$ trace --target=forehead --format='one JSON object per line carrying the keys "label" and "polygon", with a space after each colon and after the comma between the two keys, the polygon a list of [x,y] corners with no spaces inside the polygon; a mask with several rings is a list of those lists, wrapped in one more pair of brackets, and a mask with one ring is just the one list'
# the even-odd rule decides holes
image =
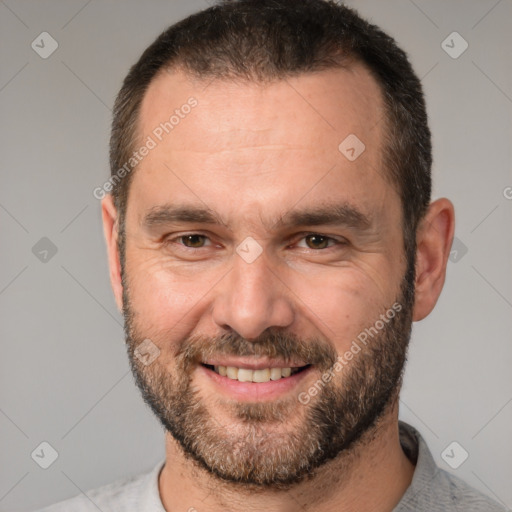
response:
{"label": "forehead", "polygon": [[[263,140],[266,134],[272,134],[276,141],[291,144],[295,142],[301,145],[322,140],[327,136],[335,142],[350,130],[371,145],[378,143],[379,130],[373,130],[384,114],[384,107],[380,88],[367,68],[360,63],[353,63],[350,67],[303,74],[266,83],[238,80],[196,79],[178,69],[160,72],[150,85],[142,101],[139,119],[140,132],[145,135],[152,133],[160,123],[167,121],[175,109],[179,109],[192,97],[197,99],[199,108],[193,112],[192,120],[173,130],[172,139],[168,143],[206,151],[210,149],[219,150],[218,143],[226,143],[229,149],[246,136],[257,141],[259,132],[267,132],[259,137]],[[238,137],[225,137],[226,132]],[[207,139],[200,138],[202,134],[208,135]],[[196,136],[190,136],[193,129]]]}
{"label": "forehead", "polygon": [[296,200],[308,189],[309,199],[317,193],[338,194],[343,189],[344,199],[351,200],[358,196],[368,204],[382,199],[386,185],[382,160],[384,105],[380,88],[368,70],[357,63],[346,69],[335,69],[299,75],[265,84],[245,81],[205,80],[194,79],[179,70],[161,72],[150,85],[141,104],[138,130],[140,143],[152,139],[154,146],[137,166],[130,192],[131,198],[133,190],[146,207],[172,202],[181,192],[195,199],[211,198],[211,202],[228,207],[225,198],[235,191],[240,202],[245,194],[254,203],[256,197],[265,198],[266,207]]}

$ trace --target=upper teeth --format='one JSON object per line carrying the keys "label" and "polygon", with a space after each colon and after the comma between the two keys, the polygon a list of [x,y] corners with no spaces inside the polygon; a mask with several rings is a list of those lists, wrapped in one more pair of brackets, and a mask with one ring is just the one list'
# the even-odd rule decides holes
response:
{"label": "upper teeth", "polygon": [[[271,380],[278,380],[284,377],[289,377],[292,373],[292,368],[270,368],[255,370],[227,366],[214,366],[215,372],[228,378],[242,382],[256,382],[260,383],[267,382]],[[293,368],[293,374],[300,369],[298,368]]]}

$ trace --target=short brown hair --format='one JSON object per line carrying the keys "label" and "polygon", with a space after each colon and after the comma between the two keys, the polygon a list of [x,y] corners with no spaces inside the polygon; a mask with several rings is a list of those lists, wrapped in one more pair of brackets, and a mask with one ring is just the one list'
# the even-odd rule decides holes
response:
{"label": "short brown hair", "polygon": [[[345,66],[355,60],[368,68],[381,88],[386,106],[384,163],[386,175],[397,190],[401,199],[403,215],[404,248],[409,260],[415,256],[417,225],[427,210],[431,194],[431,138],[421,83],[404,53],[390,36],[361,18],[356,11],[331,0],[224,0],[175,24],[162,33],[145,51],[126,77],[115,102],[110,147],[110,163],[112,177],[128,162],[136,141],[139,111],[145,91],[158,72],[177,65],[190,74],[201,78],[270,81],[304,73]],[[131,171],[115,184],[112,192],[117,210],[122,233],[120,242],[124,245],[124,223],[129,187],[133,175]]]}

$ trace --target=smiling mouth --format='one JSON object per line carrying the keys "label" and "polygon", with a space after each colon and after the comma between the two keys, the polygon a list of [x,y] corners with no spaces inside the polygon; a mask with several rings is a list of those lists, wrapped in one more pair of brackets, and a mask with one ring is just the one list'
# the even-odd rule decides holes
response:
{"label": "smiling mouth", "polygon": [[255,370],[230,366],[215,366],[203,363],[201,363],[202,366],[222,376],[235,381],[243,382],[264,383],[284,379],[308,369],[311,365],[310,364],[300,367],[267,368]]}

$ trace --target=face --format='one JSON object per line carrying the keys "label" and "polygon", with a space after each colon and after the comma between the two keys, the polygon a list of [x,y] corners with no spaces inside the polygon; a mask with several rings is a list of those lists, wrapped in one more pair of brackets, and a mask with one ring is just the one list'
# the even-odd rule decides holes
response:
{"label": "face", "polygon": [[[143,397],[187,456],[220,478],[249,485],[283,487],[297,483],[333,458],[349,451],[365,432],[372,430],[397,395],[410,332],[413,301],[413,262],[408,266],[403,251],[400,201],[382,166],[384,109],[378,86],[361,65],[347,70],[331,70],[267,84],[193,81],[179,71],[160,74],[148,88],[140,113],[140,143],[155,142],[138,165],[131,183],[124,229],[126,238],[123,278],[123,310],[130,363]],[[158,357],[147,365],[135,355],[139,345],[154,350]],[[176,112],[172,127],[164,124]],[[351,133],[350,144],[339,146]]]}

